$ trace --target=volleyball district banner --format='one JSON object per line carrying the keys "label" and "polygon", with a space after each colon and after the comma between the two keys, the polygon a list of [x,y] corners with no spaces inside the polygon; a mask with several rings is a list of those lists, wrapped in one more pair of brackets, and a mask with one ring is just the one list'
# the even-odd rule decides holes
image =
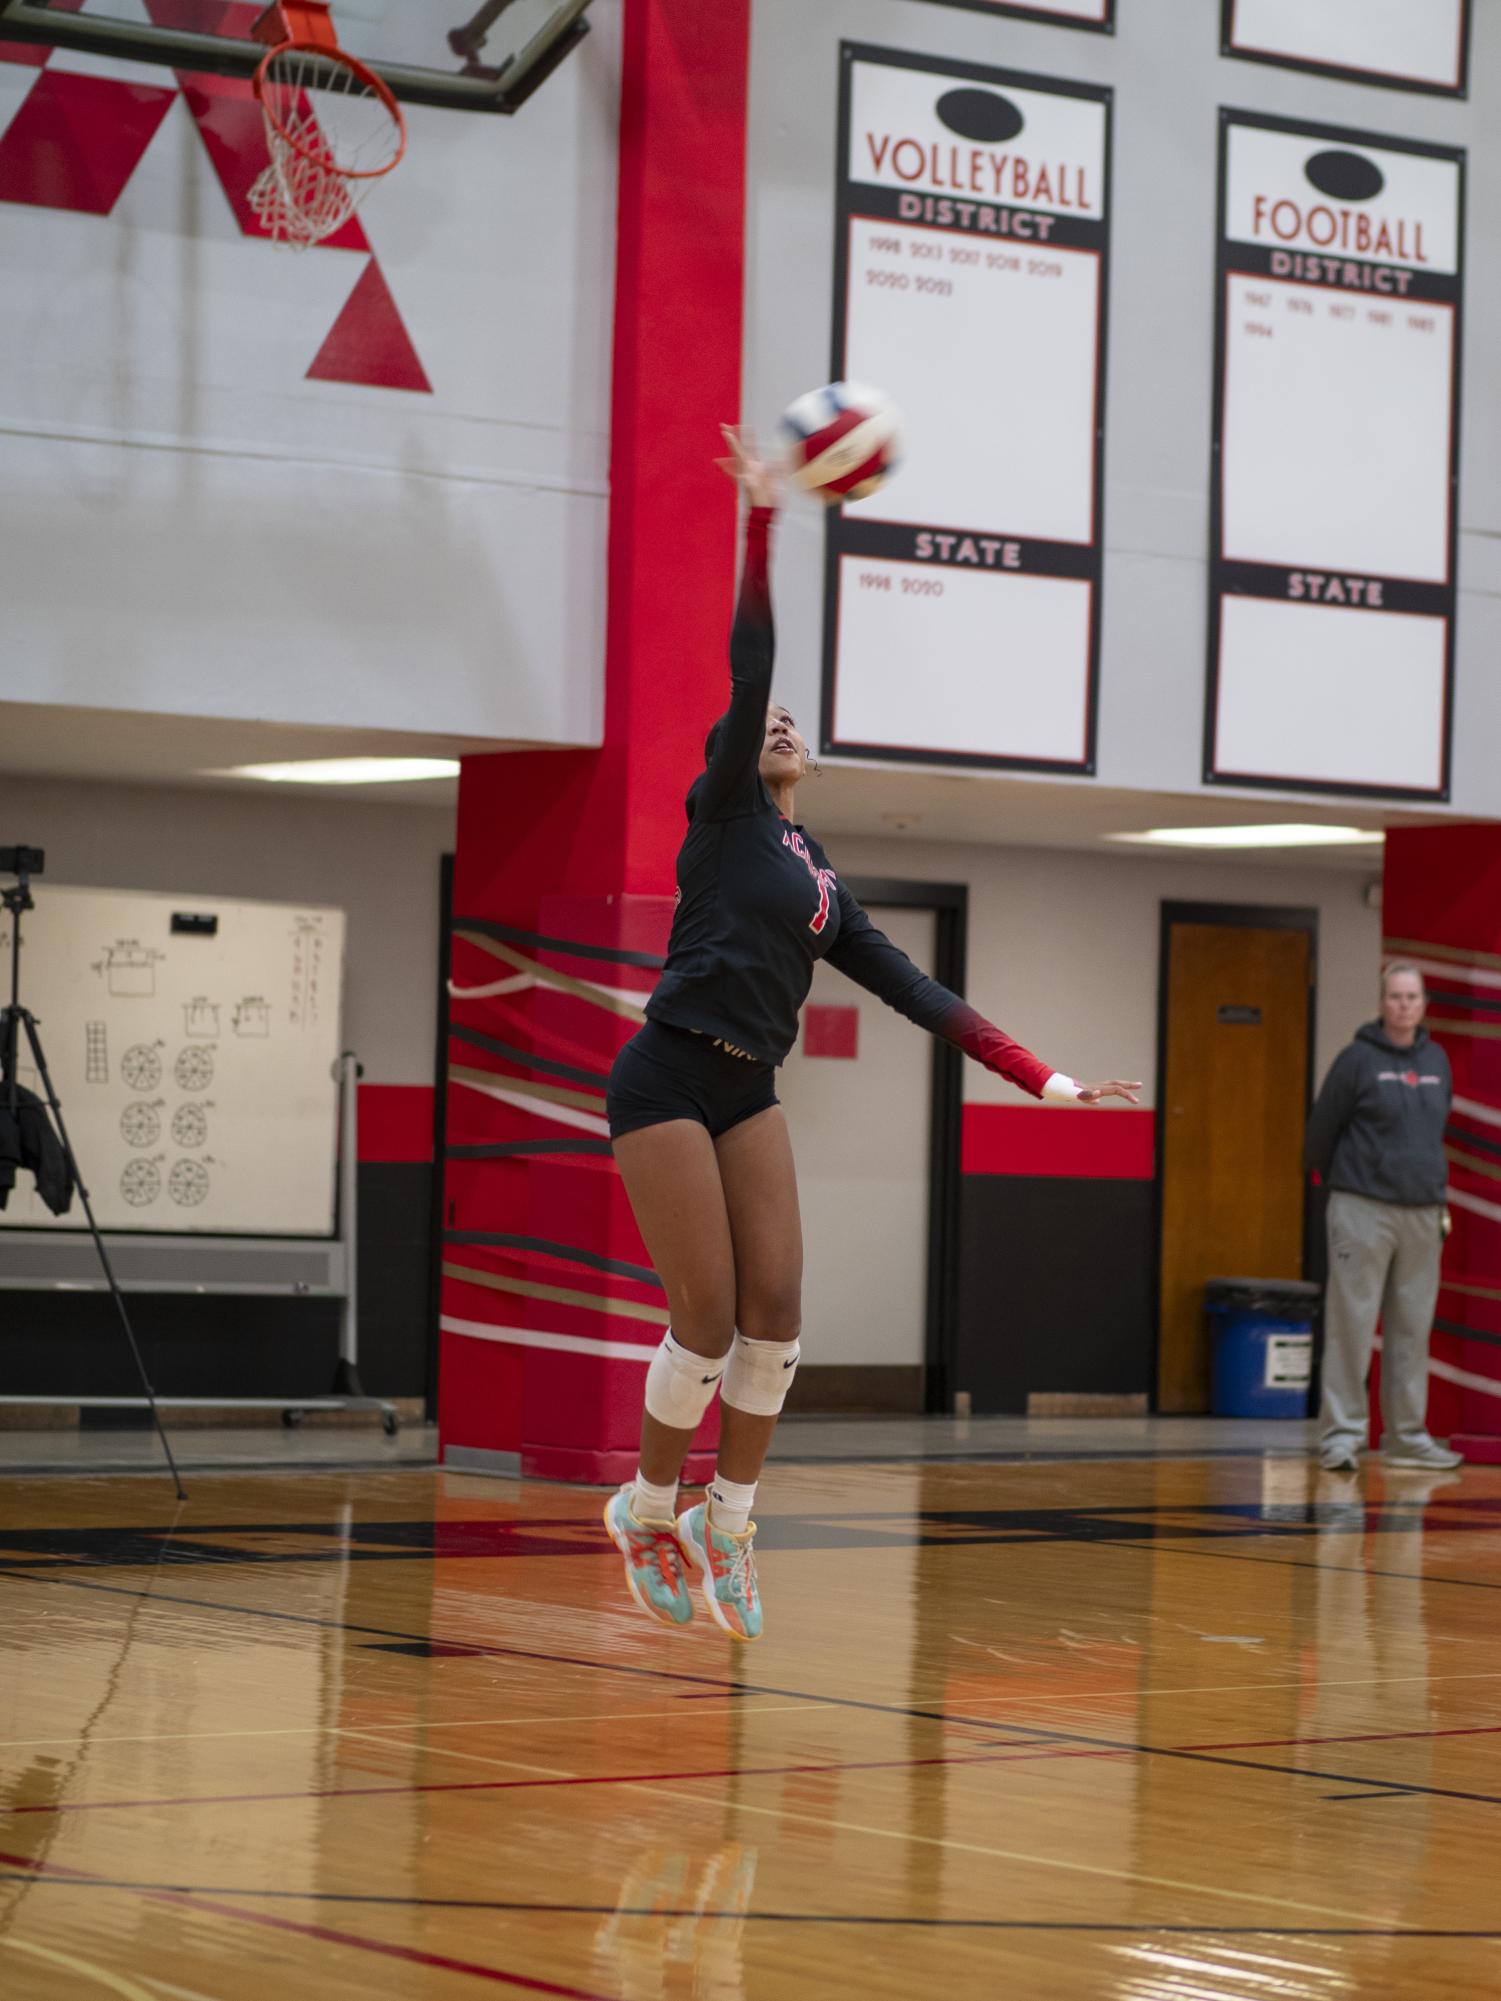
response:
{"label": "volleyball district banner", "polygon": [[1462,151],[1222,110],[1205,782],[1435,800],[1448,797],[1454,617],[1464,178]]}
{"label": "volleyball district banner", "polygon": [[1316,0],[1222,0],[1222,54],[1402,89],[1455,96],[1467,95],[1471,0]]}
{"label": "volleyball district banner", "polygon": [[958,6],[979,12],[1047,23],[1052,23],[1109,33],[1114,31],[1115,0],[1031,0],[1029,5],[1026,0],[938,0],[938,4]]}
{"label": "volleyball district banner", "polygon": [[1101,513],[1111,94],[1108,90],[853,44],[842,45],[832,374],[889,392],[902,416],[902,465],[878,495],[830,512],[827,528],[823,748],[905,761],[1093,772],[1102,538]]}

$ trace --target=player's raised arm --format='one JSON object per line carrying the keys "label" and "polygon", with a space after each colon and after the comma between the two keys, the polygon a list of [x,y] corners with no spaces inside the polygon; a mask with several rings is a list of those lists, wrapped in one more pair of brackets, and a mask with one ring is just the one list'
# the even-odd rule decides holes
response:
{"label": "player's raised arm", "polygon": [[727,426],[722,431],[731,456],[717,462],[738,485],[747,503],[745,549],[736,612],[730,640],[731,706],[715,726],[705,774],[695,791],[694,812],[696,818],[714,818],[752,809],[756,802],[757,770],[764,737],[775,652],[775,637],[769,579],[770,535],[780,498],[780,481],[775,469],[760,458],[749,433]]}

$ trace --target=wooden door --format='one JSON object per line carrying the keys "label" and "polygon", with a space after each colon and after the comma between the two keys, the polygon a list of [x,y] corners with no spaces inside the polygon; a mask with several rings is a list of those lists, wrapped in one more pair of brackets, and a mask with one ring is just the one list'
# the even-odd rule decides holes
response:
{"label": "wooden door", "polygon": [[1311,943],[1308,931],[1175,921],[1169,933],[1166,1050],[1162,1098],[1162,1211],[1158,1408],[1165,1413],[1203,1412],[1209,1404],[1209,1351],[1203,1313],[1203,1283],[1219,1276],[1301,1278],[1303,1249],[1302,1149],[1307,1099]]}

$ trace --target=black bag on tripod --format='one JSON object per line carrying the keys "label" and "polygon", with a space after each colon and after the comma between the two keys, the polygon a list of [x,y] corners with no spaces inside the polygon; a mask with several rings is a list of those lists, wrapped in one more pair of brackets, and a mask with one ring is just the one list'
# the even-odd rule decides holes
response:
{"label": "black bag on tripod", "polygon": [[7,1080],[0,1080],[0,1211],[5,1209],[18,1172],[25,1169],[34,1175],[39,1195],[53,1215],[64,1215],[72,1205],[74,1179],[67,1155],[54,1129],[44,1101],[18,1084],[12,1089]]}

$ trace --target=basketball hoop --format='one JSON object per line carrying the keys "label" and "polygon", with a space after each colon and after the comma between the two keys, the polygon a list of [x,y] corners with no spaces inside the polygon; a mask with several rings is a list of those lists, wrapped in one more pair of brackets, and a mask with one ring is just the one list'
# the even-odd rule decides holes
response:
{"label": "basketball hoop", "polygon": [[262,109],[270,162],[249,191],[250,205],[273,239],[303,249],[332,236],[348,221],[371,182],[390,172],[401,161],[407,141],[403,114],[387,84],[366,65],[339,49],[325,0],[286,0],[267,9],[255,27],[257,37],[274,43],[256,71],[252,86]]}

